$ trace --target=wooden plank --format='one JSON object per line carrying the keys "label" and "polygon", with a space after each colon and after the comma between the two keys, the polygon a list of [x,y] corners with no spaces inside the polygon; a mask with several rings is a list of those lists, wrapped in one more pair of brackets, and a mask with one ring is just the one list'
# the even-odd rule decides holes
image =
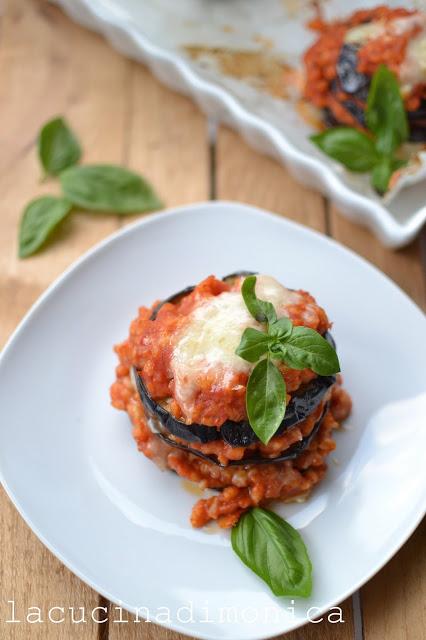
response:
{"label": "wooden plank", "polygon": [[[390,563],[361,590],[361,602],[363,614],[365,640],[374,640],[385,637],[389,640],[421,640],[426,638],[426,557],[424,553],[424,544],[426,529],[426,523],[423,524]],[[425,229],[421,239],[398,251],[386,250],[367,230],[355,226],[345,219],[332,207],[330,211],[330,228],[333,236],[341,242],[366,258],[384,272],[414,299],[421,308],[426,309],[426,270],[421,246],[425,239]]]}
{"label": "wooden plank", "polygon": [[145,67],[132,61],[131,97],[127,127],[127,152],[129,164],[149,178],[156,187],[166,207],[170,207],[208,199],[210,181],[207,124],[205,117],[189,99],[171,91],[160,84]]}
{"label": "wooden plank", "polygon": [[[58,185],[51,183],[40,185],[40,173],[34,149],[34,141],[40,125],[54,114],[65,113],[84,142],[87,160],[118,161],[122,160],[129,63],[113,51],[99,38],[75,26],[57,9],[47,3],[34,0],[13,0],[3,18],[0,45],[0,119],[1,123],[0,188],[2,203],[0,222],[0,293],[3,303],[0,308],[0,342],[4,342],[24,313],[45,287],[69,264],[85,250],[117,227],[117,218],[108,216],[90,217],[82,214],[74,215],[48,248],[39,256],[19,262],[16,257],[16,232],[22,208],[29,199],[43,192],[55,192]],[[80,581],[48,552],[24,523],[1,490],[0,501],[0,548],[1,615],[0,638],[7,640],[66,640],[76,638],[95,639],[102,628],[91,621],[91,610],[99,604],[99,596]],[[71,606],[85,608],[89,619],[84,625],[72,624],[67,608]],[[65,622],[59,625],[48,621],[48,609],[53,606],[65,606]],[[25,623],[26,610],[32,606],[41,607],[44,623]],[[16,602],[16,614],[22,623],[5,623],[10,617],[8,599]],[[61,616],[61,611],[55,611],[52,616]]]}
{"label": "wooden plank", "polygon": [[[91,619],[91,613],[99,603],[99,596],[76,577],[42,545],[20,517],[6,496],[4,490],[0,487],[0,547],[2,551],[0,562],[1,599],[0,604],[0,637],[4,640],[71,640],[82,637],[84,627],[84,640],[97,640],[99,628]],[[81,614],[80,607],[84,607],[86,623],[72,624],[70,606],[75,608],[75,620],[79,621]],[[49,615],[54,621],[63,618],[65,622],[57,623],[49,621]],[[64,607],[63,611],[51,609],[54,607]],[[40,618],[43,622],[36,622]]]}
{"label": "wooden plank", "polygon": [[225,127],[220,127],[218,134],[216,156],[217,163],[216,172],[216,198],[236,200],[265,208],[320,231],[326,231],[326,222],[323,197],[319,193],[301,186],[277,162],[250,149],[247,145],[237,134]]}
{"label": "wooden plank", "polygon": [[[2,203],[0,246],[0,286],[12,295],[13,304],[3,309],[2,325],[6,334],[10,332],[23,312],[49,283],[83,252],[119,226],[115,216],[73,214],[56,236],[54,241],[40,254],[24,261],[16,260],[16,235],[22,209],[30,199],[43,193],[56,193],[59,189],[56,180],[40,184],[40,172],[34,146],[34,142],[40,125],[55,114],[65,114],[83,142],[86,161],[121,161],[123,153],[124,119],[126,112],[126,94],[124,90],[129,74],[129,63],[109,48],[101,39],[74,26],[58,9],[44,2],[18,0],[10,4],[4,20],[0,52],[0,119],[2,123],[0,167]],[[111,91],[111,86],[123,86],[123,91]]]}
{"label": "wooden plank", "polygon": [[366,229],[350,222],[339,213],[334,207],[330,207],[330,232],[334,238],[371,262],[398,284],[419,306],[426,309],[426,293],[425,278],[426,270],[425,265],[422,261],[422,255],[420,241],[416,240],[407,247],[397,251],[388,249],[382,246],[374,236]]}
{"label": "wooden plank", "polygon": [[[218,198],[223,199],[237,200],[268,209],[284,215],[288,218],[314,228],[325,233],[327,229],[326,212],[322,195],[303,187],[294,180],[283,167],[276,162],[251,150],[242,139],[227,128],[220,128],[217,141],[216,156],[217,161],[216,172],[217,181],[216,192]],[[294,632],[285,635],[286,640],[327,640],[331,637],[335,640],[351,640],[354,636],[354,627],[352,601],[349,599],[341,604],[345,624],[331,622],[326,619],[319,624],[309,624]]]}
{"label": "wooden plank", "polygon": [[382,637],[388,640],[426,640],[426,556],[425,552],[426,524],[426,519],[401,550],[382,570],[378,575],[366,584],[362,591],[362,600],[364,624],[364,634],[365,640],[375,640]]}

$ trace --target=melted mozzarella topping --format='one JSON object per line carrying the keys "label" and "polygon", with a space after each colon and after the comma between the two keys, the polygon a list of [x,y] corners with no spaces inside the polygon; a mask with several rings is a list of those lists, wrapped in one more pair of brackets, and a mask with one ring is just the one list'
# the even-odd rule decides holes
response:
{"label": "melted mozzarella topping", "polygon": [[[207,299],[192,311],[183,329],[176,338],[171,363],[174,380],[175,397],[186,415],[190,416],[197,388],[207,374],[211,376],[214,384],[220,387],[228,387],[236,373],[249,373],[253,366],[235,353],[245,328],[250,327],[262,329],[262,325],[257,322],[249,313],[240,292],[231,291],[222,293]],[[285,288],[273,278],[268,276],[257,276],[256,287],[256,294],[259,298],[274,303],[278,318],[286,315],[286,306],[299,302],[300,294]]]}
{"label": "melted mozzarella topping", "polygon": [[376,21],[355,26],[346,32],[344,40],[346,43],[357,44],[363,44],[369,40],[379,37],[385,33],[385,24],[381,21]]}
{"label": "melted mozzarella topping", "polygon": [[422,32],[408,44],[406,56],[401,66],[400,72],[401,88],[403,94],[409,93],[414,86],[418,84],[426,84],[426,33]]}

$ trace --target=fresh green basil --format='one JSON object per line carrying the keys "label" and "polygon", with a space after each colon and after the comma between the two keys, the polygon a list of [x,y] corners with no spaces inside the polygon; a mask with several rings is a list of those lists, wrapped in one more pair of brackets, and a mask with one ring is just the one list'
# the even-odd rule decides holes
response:
{"label": "fresh green basil", "polygon": [[65,121],[62,117],[58,117],[51,120],[44,125],[39,133],[38,142],[38,152],[40,161],[46,173],[50,175],[56,175],[65,169],[77,163],[81,156],[81,147],[76,137]]}
{"label": "fresh green basil", "polygon": [[235,353],[247,361],[252,363],[256,362],[268,351],[270,339],[268,335],[253,328],[246,328],[243,334],[239,345]]}
{"label": "fresh green basil", "polygon": [[33,254],[42,247],[54,230],[66,217],[69,213],[72,207],[71,203],[63,198],[51,196],[42,196],[30,202],[25,209],[21,220],[19,232],[19,258],[25,258]]}
{"label": "fresh green basil", "polygon": [[408,165],[408,161],[409,160],[396,157],[394,157],[391,162],[392,172],[396,171],[399,169]]}
{"label": "fresh green basil", "polygon": [[72,167],[64,171],[60,177],[63,193],[74,205],[89,210],[107,212],[123,215],[131,213],[148,211],[159,208],[163,205],[151,186],[139,175],[125,168],[113,165],[87,165]]}
{"label": "fresh green basil", "polygon": [[291,320],[287,317],[283,317],[268,326],[268,335],[276,340],[281,340],[286,338],[292,333],[293,327]]}
{"label": "fresh green basil", "polygon": [[81,158],[81,147],[75,135],[62,117],[57,117],[44,124],[38,136],[38,156],[46,174],[55,176],[59,174],[64,198],[49,196],[39,198],[29,203],[24,212],[19,228],[19,257],[26,257],[38,250],[44,243],[53,230],[75,205],[88,211],[100,211],[124,215],[130,213],[142,212],[159,208],[163,205],[150,184],[140,176],[122,167],[110,165],[75,166]]}
{"label": "fresh green basil", "polygon": [[354,172],[366,172],[371,170],[378,161],[379,157],[373,140],[364,133],[350,127],[335,127],[318,134],[313,135],[310,139],[326,154],[344,165],[350,170]]}
{"label": "fresh green basil", "polygon": [[370,130],[376,134],[376,147],[380,154],[391,156],[400,145],[407,140],[409,133],[408,121],[407,116],[396,76],[384,65],[380,65],[373,76],[367,100],[366,121]]}
{"label": "fresh green basil", "polygon": [[317,332],[310,328],[302,326],[296,326],[289,337],[285,341],[281,343],[281,349],[280,356],[288,366],[297,369],[309,368],[319,375],[325,376],[334,374],[340,371],[340,364],[336,353],[333,347]]}
{"label": "fresh green basil", "polygon": [[408,139],[409,133],[408,119],[396,76],[385,65],[380,65],[373,75],[369,90],[365,115],[367,126],[372,135],[366,134],[353,127],[336,127],[310,137],[313,143],[329,156],[340,162],[351,171],[358,172],[371,172],[371,184],[378,193],[383,195],[389,187],[390,180],[394,171],[403,166],[407,163],[395,156],[396,149]]}
{"label": "fresh green basil", "polygon": [[[257,363],[252,371],[248,381],[246,393],[246,408],[250,425],[261,441],[267,444],[279,427],[285,415],[286,403],[286,388],[283,376],[273,361],[280,360],[290,367],[296,369],[310,368],[319,375],[331,375],[341,370],[335,349],[315,330],[302,326],[294,326],[288,317],[283,317],[277,320],[276,311],[271,303],[259,300],[255,294],[256,276],[249,276],[244,280],[241,290],[247,308],[254,317],[267,326],[265,332],[252,328],[245,329],[235,353],[250,363]],[[267,358],[261,359],[265,354]]]}
{"label": "fresh green basil", "polygon": [[257,507],[242,515],[236,526],[232,529],[231,538],[232,547],[243,563],[267,583],[275,596],[310,597],[312,589],[312,565],[305,545],[299,533],[288,523],[273,512]]}
{"label": "fresh green basil", "polygon": [[284,379],[278,368],[271,362],[269,357],[258,362],[252,371],[248,381],[246,395],[246,407],[250,425],[260,440],[266,445],[280,426],[285,414],[286,402],[286,387]]}
{"label": "fresh green basil", "polygon": [[277,320],[276,312],[272,304],[269,302],[258,299],[255,292],[256,276],[252,275],[245,278],[241,290],[244,301],[249,312],[257,321],[262,323],[265,322],[272,323]]}
{"label": "fresh green basil", "polygon": [[371,177],[371,181],[373,186],[378,193],[382,195],[386,192],[391,177],[394,170],[391,161],[388,157],[384,157],[373,169]]}

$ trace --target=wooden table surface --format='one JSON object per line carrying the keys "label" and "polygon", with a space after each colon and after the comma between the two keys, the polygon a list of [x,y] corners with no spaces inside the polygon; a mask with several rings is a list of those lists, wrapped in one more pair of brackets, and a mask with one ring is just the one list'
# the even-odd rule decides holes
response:
{"label": "wooden table surface", "polygon": [[[421,307],[426,308],[425,269],[425,236],[399,252],[384,249],[369,232],[347,221],[318,193],[298,185],[279,164],[251,150],[234,132],[220,126],[212,142],[206,118],[191,101],[163,87],[145,68],[113,51],[100,37],[72,23],[61,11],[42,0],[11,0],[0,22],[0,184],[1,204],[0,227],[0,284],[1,288],[0,339],[3,344],[27,310],[47,286],[82,253],[131,219],[122,220],[114,216],[74,214],[59,232],[52,244],[38,256],[20,262],[16,257],[17,226],[23,206],[34,196],[57,189],[56,185],[41,183],[34,145],[39,126],[55,114],[65,114],[84,143],[86,161],[123,163],[149,177],[168,207],[213,198],[236,200],[267,208],[331,236],[370,260],[402,287]],[[0,638],[6,640],[65,639],[134,640],[144,638],[175,640],[183,637],[151,624],[116,623],[94,624],[89,613],[96,607],[112,606],[72,574],[36,539],[0,488]],[[285,636],[292,640],[361,640],[417,640],[426,639],[426,592],[425,529],[424,522],[392,561],[358,593],[343,603],[345,624],[310,624]],[[89,620],[81,624],[48,622],[47,613],[50,606],[85,607]],[[45,623],[25,622],[29,607],[40,607]],[[11,604],[14,600],[19,623],[8,623]]]}

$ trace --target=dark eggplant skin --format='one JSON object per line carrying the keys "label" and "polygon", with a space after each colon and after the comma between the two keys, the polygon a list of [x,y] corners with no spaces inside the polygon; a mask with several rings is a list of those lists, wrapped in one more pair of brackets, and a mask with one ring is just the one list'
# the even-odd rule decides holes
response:
{"label": "dark eggplant skin", "polygon": [[176,293],[162,301],[157,305],[156,305],[151,314],[150,319],[152,321],[154,321],[163,305],[167,303],[175,303],[181,298],[189,294],[194,290],[195,286],[189,286],[184,289]]}
{"label": "dark eggplant skin", "polygon": [[[218,440],[222,440],[234,447],[245,447],[260,441],[247,421],[235,422],[228,420],[218,429],[212,426],[208,426],[196,423],[187,424],[177,419],[150,396],[138,371],[133,367],[133,375],[142,404],[149,414],[157,418],[164,430],[179,438],[189,442],[195,442],[201,444]],[[300,392],[293,395],[287,407],[284,419],[275,435],[279,435],[304,420],[318,407],[327,391],[336,381],[336,376],[318,376],[305,386]]]}
{"label": "dark eggplant skin", "polygon": [[[157,316],[159,311],[164,304],[177,302],[181,298],[191,293],[195,288],[195,286],[189,286],[184,289],[174,294],[162,301],[154,308],[150,317],[150,320],[155,320]],[[240,271],[228,275],[223,277],[222,281],[226,282],[230,280],[234,279],[238,277],[246,277],[257,273],[253,271]]]}
{"label": "dark eggplant skin", "polygon": [[[337,77],[330,84],[330,92],[334,94],[342,91],[351,97],[341,104],[356,120],[362,127],[366,127],[365,116],[365,110],[361,104],[366,104],[371,78],[357,70],[359,45],[344,43],[340,51],[336,67]],[[409,127],[409,141],[414,142],[426,142],[426,100],[422,100],[420,107],[414,111],[407,111],[407,115]],[[340,125],[330,110],[326,107],[323,111],[324,124],[328,127],[332,127]]]}
{"label": "dark eggplant skin", "polygon": [[[300,392],[293,395],[286,409],[285,417],[275,435],[279,435],[306,419],[317,407],[330,387],[336,382],[336,376],[319,376],[307,384]],[[234,447],[247,446],[259,441],[259,439],[247,421],[237,422],[227,421],[221,426],[220,435],[224,441]]]}
{"label": "dark eggplant skin", "polygon": [[426,142],[426,100],[423,99],[418,109],[414,111],[408,111],[407,113],[410,129],[410,140],[413,142]]}
{"label": "dark eggplant skin", "polygon": [[206,443],[220,439],[220,432],[214,427],[210,427],[194,423],[192,424],[186,424],[178,420],[151,397],[146,388],[141,376],[137,370],[133,367],[133,375],[142,404],[151,416],[157,418],[163,428],[168,432],[176,436],[189,442]]}
{"label": "dark eggplant skin", "polygon": [[357,70],[358,56],[359,45],[345,43],[341,48],[336,67],[338,80],[341,88],[345,93],[358,95],[356,96],[359,97],[359,93],[369,85],[369,77]]}
{"label": "dark eggplant skin", "polygon": [[221,463],[212,455],[205,454],[181,443],[175,441],[163,433],[156,431],[152,432],[168,445],[179,449],[203,459],[220,467],[225,468],[229,466],[241,466],[245,467],[263,464],[273,464],[296,458],[307,449],[317,434],[319,430],[325,415],[328,409],[328,401],[324,407],[320,417],[309,434],[300,441],[294,444],[281,454],[273,458],[264,457],[257,455],[241,460],[231,460],[226,464]]}

